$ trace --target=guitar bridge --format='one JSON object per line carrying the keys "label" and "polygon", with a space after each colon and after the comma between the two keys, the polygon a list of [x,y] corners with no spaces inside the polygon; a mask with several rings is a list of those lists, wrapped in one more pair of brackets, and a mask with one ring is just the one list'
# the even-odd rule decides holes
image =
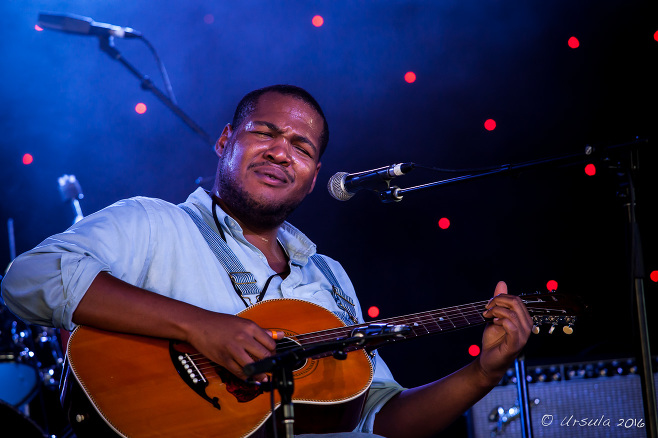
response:
{"label": "guitar bridge", "polygon": [[206,392],[209,383],[189,353],[175,348],[181,344],[171,341],[169,342],[169,351],[170,357],[175,368],[179,375],[189,387],[218,410],[222,410],[219,404],[219,399],[216,397],[211,398]]}

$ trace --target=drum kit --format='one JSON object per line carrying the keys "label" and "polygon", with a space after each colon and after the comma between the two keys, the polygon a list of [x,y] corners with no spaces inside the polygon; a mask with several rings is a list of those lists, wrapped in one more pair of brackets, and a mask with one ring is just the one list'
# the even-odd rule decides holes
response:
{"label": "drum kit", "polygon": [[[59,330],[53,328],[27,324],[11,313],[0,297],[0,436],[10,438],[18,437],[23,438],[42,437],[70,438],[74,436],[59,401],[59,386],[64,366],[64,355]],[[65,201],[71,201],[76,217],[74,223],[81,219],[82,215],[78,201],[83,196],[79,184],[73,175],[65,175],[59,179],[60,191]],[[13,245],[13,221],[8,222],[12,260],[16,257]]]}
{"label": "drum kit", "polygon": [[[7,437],[35,437],[54,436],[64,437],[66,433],[65,418],[58,401],[58,387],[63,367],[64,358],[57,329],[26,324],[12,314],[3,304],[0,308],[0,423],[4,431],[12,431]],[[62,429],[57,435],[53,433],[57,429]]]}

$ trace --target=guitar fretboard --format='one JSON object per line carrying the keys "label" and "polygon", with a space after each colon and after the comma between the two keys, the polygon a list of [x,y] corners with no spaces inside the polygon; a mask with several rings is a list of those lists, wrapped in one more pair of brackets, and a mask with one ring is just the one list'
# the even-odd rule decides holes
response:
{"label": "guitar fretboard", "polygon": [[[482,324],[487,321],[483,315],[487,301],[483,301],[469,304],[450,307],[403,316],[384,319],[367,323],[354,325],[316,332],[298,335],[293,338],[302,345],[331,341],[341,338],[348,338],[354,329],[372,324],[406,325],[411,329],[410,333],[406,333],[401,339],[406,339],[459,329]],[[361,347],[348,347],[345,351],[353,351]],[[328,353],[320,357],[331,355]],[[389,342],[395,342],[392,338]]]}

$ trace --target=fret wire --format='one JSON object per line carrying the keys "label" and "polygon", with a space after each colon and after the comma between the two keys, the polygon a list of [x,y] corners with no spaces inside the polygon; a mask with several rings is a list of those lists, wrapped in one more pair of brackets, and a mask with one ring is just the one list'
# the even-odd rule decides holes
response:
{"label": "fret wire", "polygon": [[[395,317],[379,320],[372,323],[392,324],[397,325],[401,324],[410,325],[413,332],[418,335],[417,331],[421,328],[427,334],[435,332],[436,330],[443,331],[442,323],[449,322],[455,329],[456,327],[450,317],[458,317],[464,320],[468,324],[484,321],[484,318],[479,310],[475,309],[476,306],[486,304],[488,300],[470,304],[447,307],[443,309],[422,312],[402,317]],[[367,323],[329,329],[321,331],[297,335],[289,338],[297,341],[303,345],[306,342],[322,340],[335,340],[337,335],[347,336],[352,329],[367,324]],[[444,320],[437,320],[436,316],[442,313]],[[468,318],[477,317],[477,321],[473,321]],[[409,322],[412,324],[404,324]],[[285,347],[282,351],[286,351]]]}
{"label": "fret wire", "polygon": [[[405,316],[393,317],[371,322],[370,323],[401,325],[409,325],[412,332],[416,337],[445,330],[442,324],[449,324],[454,328],[458,328],[452,319],[460,318],[469,325],[484,322],[485,318],[482,313],[488,300],[469,304],[446,307],[446,308],[421,312]],[[320,331],[291,336],[287,339],[298,342],[303,346],[306,343],[327,341],[336,339],[340,337],[348,336],[353,329],[362,326],[367,326],[369,322],[348,326],[332,328]],[[200,371],[208,370],[217,365],[198,352],[196,353],[180,353],[186,354],[193,360]],[[556,311],[554,308],[534,306],[530,310]],[[297,346],[279,348],[277,352],[284,352]],[[522,301],[526,304],[539,304],[536,302]],[[315,357],[325,357],[331,355],[327,353]],[[353,351],[359,348],[353,348],[348,351]]]}

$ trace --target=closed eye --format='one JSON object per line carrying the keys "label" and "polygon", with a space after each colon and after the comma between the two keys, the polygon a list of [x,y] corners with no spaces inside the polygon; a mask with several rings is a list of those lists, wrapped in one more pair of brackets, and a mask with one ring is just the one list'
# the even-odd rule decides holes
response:
{"label": "closed eye", "polygon": [[311,153],[305,148],[301,146],[295,146],[296,149],[305,155],[309,157],[312,157]]}
{"label": "closed eye", "polygon": [[269,132],[259,131],[253,131],[251,132],[257,135],[268,137],[273,137],[273,134]]}

